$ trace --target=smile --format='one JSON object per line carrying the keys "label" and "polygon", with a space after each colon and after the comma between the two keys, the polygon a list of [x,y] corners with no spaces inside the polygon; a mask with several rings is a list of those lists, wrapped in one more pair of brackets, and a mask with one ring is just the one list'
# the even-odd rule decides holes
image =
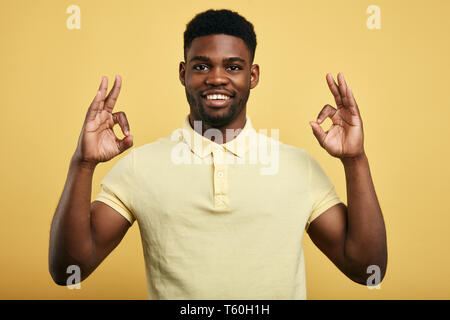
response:
{"label": "smile", "polygon": [[215,109],[228,107],[231,103],[232,99],[232,97],[224,94],[210,94],[203,96],[204,101],[205,99],[205,104],[207,107]]}
{"label": "smile", "polygon": [[229,100],[230,98],[229,96],[221,94],[210,94],[212,95],[207,95],[206,98],[208,100]]}

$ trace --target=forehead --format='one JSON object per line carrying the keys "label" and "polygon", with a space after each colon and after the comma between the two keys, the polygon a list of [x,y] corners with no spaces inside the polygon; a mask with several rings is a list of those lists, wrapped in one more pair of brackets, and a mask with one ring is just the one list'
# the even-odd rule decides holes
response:
{"label": "forehead", "polygon": [[234,57],[240,57],[248,62],[250,59],[250,51],[244,41],[240,38],[223,34],[216,34],[194,38],[186,54],[187,61],[196,56],[205,56],[211,58],[212,60],[217,59],[222,60],[223,58]]}

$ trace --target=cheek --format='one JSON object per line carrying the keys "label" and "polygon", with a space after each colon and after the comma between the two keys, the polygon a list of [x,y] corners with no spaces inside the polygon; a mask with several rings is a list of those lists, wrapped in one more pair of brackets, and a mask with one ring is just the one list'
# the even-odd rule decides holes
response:
{"label": "cheek", "polygon": [[204,78],[203,76],[197,73],[187,72],[185,76],[185,80],[187,84],[188,82],[190,86],[193,87],[197,86],[203,82]]}
{"label": "cheek", "polygon": [[244,93],[249,90],[251,83],[251,79],[250,75],[247,75],[240,77],[237,79],[235,79],[234,84],[237,89],[242,93]]}
{"label": "cheek", "polygon": [[185,88],[186,86],[186,90],[192,97],[196,97],[198,93],[198,90],[196,86],[191,82],[186,82]]}

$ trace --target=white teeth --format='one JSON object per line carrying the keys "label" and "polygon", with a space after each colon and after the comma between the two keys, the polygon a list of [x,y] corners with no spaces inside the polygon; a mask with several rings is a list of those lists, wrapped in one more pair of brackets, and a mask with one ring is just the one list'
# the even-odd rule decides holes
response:
{"label": "white teeth", "polygon": [[210,100],[227,100],[231,97],[225,95],[219,94],[215,94],[211,95],[207,95],[207,99]]}

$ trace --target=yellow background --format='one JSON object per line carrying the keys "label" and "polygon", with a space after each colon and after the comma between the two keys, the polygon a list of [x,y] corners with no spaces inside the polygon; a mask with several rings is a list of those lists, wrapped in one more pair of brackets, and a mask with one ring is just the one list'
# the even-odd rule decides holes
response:
{"label": "yellow background", "polygon": [[[144,265],[138,227],[134,225],[116,249],[81,286],[80,291],[54,285],[48,271],[48,246],[50,223],[65,182],[69,161],[74,151],[86,112],[103,75],[112,80],[115,74],[123,75],[123,88],[115,110],[127,113],[136,148],[168,134],[180,126],[188,108],[184,90],[178,79],[178,65],[182,58],[182,35],[186,24],[195,14],[210,8],[236,10],[254,24],[258,42],[255,61],[261,68],[260,84],[252,91],[248,105],[248,112],[256,129],[279,128],[282,142],[305,148],[318,160],[336,186],[338,194],[346,202],[345,177],[341,161],[328,155],[317,142],[307,121],[314,119],[325,103],[334,103],[325,81],[325,73],[343,72],[359,103],[365,130],[365,146],[387,228],[389,258],[387,273],[380,290],[370,290],[347,279],[312,243],[306,234],[304,239],[308,299],[450,299],[450,259],[448,253],[450,219],[448,205],[450,171],[448,164],[449,112],[450,1],[363,0],[323,1],[259,1],[255,0],[221,1],[128,1],[94,0],[48,1],[0,0],[1,57],[0,62],[1,150],[0,299],[147,299]],[[68,30],[66,8],[73,3],[81,8],[81,30]],[[368,30],[366,8],[373,3],[381,8],[381,30]],[[99,182],[123,154],[96,169],[92,197],[99,191]]]}

